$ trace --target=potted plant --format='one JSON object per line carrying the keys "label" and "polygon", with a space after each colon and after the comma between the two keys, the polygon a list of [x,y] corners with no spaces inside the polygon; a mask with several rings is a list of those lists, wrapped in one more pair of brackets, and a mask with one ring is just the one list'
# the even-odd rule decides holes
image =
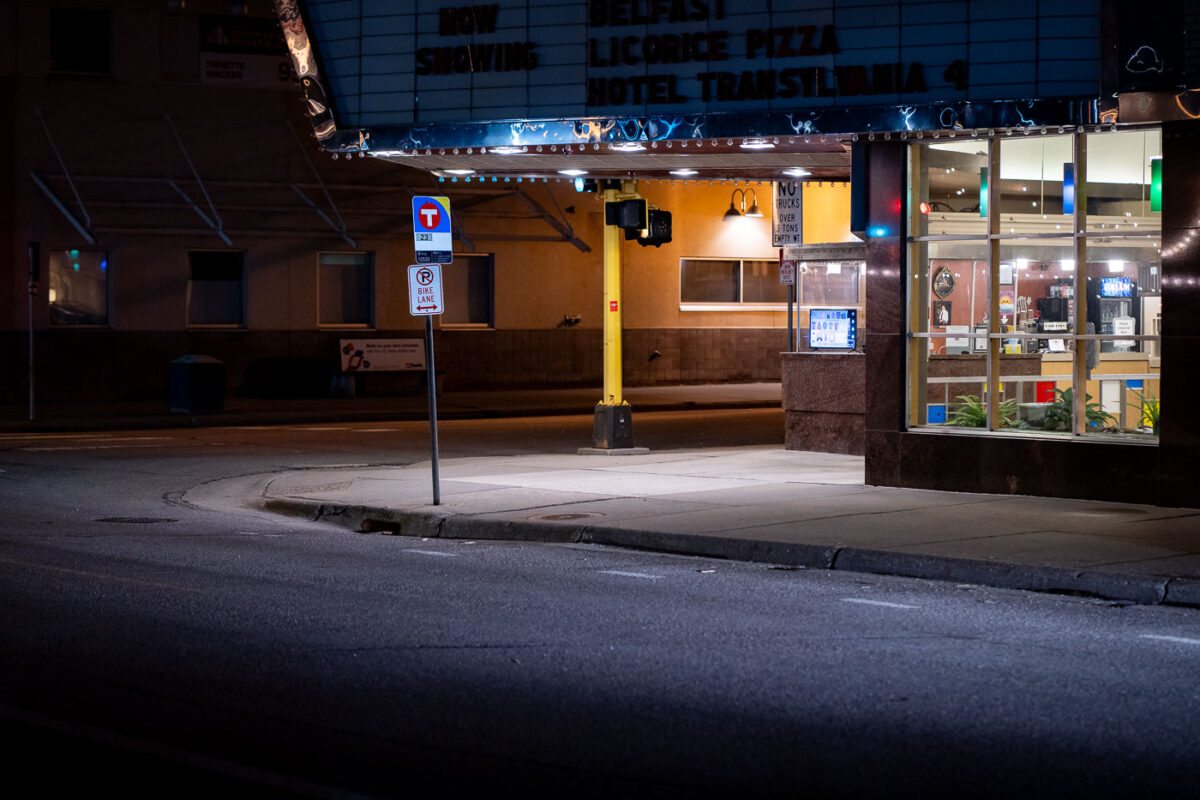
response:
{"label": "potted plant", "polygon": [[[1061,389],[1055,388],[1055,400],[1046,409],[1043,420],[1043,428],[1051,430],[1070,430],[1073,410],[1073,388]],[[1085,417],[1088,428],[1099,428],[1107,426],[1114,421],[1114,417],[1101,409],[1099,402],[1095,402],[1090,394],[1085,396]]]}
{"label": "potted plant", "polygon": [[1159,433],[1159,420],[1160,402],[1158,398],[1150,397],[1146,397],[1144,393],[1139,391],[1133,391],[1138,399],[1138,403],[1127,403],[1132,407],[1138,410],[1141,416],[1140,424],[1143,428],[1147,422],[1151,428],[1153,435],[1157,436]]}
{"label": "potted plant", "polygon": [[[955,397],[961,403],[951,411],[946,424],[965,427],[988,427],[988,413],[987,406],[978,395]],[[1000,427],[1011,427],[1016,420],[1017,410],[1015,398],[1001,401],[999,408]]]}

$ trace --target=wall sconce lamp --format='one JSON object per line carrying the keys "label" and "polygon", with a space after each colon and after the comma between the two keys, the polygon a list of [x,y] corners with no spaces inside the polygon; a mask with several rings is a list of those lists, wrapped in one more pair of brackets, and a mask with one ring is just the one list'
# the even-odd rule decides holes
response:
{"label": "wall sconce lamp", "polygon": [[[731,194],[731,203],[729,209],[724,213],[723,218],[724,221],[743,216],[756,218],[760,218],[764,216],[757,205],[756,194],[753,188],[743,189],[735,188]],[[734,199],[737,194],[741,194],[741,209],[739,210]],[[748,210],[746,208],[746,197],[747,191],[751,196],[751,204]]]}

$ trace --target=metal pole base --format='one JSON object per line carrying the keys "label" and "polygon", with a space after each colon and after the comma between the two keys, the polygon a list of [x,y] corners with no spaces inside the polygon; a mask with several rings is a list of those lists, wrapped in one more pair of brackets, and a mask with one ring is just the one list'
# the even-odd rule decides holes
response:
{"label": "metal pole base", "polygon": [[632,408],[629,404],[623,403],[618,405],[598,404],[595,409],[592,448],[579,448],[578,454],[600,454],[613,455],[642,454],[650,452],[648,448],[641,448],[633,446]]}

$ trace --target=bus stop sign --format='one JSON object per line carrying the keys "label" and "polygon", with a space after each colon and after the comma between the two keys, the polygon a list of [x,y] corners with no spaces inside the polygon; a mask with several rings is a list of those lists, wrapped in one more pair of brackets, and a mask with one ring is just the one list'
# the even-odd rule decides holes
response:
{"label": "bus stop sign", "polygon": [[412,200],[415,258],[418,264],[447,264],[452,262],[452,240],[450,206],[449,198],[442,196],[414,196]]}

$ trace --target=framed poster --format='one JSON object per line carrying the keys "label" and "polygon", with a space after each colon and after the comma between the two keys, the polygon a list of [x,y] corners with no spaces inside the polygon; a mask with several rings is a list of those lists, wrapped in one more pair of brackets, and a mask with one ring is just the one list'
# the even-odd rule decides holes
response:
{"label": "framed poster", "polygon": [[940,327],[945,327],[950,325],[951,319],[952,301],[939,300],[932,303],[933,325]]}
{"label": "framed poster", "polygon": [[999,283],[1002,285],[1013,285],[1013,265],[1009,264],[1003,263],[999,265]]}

